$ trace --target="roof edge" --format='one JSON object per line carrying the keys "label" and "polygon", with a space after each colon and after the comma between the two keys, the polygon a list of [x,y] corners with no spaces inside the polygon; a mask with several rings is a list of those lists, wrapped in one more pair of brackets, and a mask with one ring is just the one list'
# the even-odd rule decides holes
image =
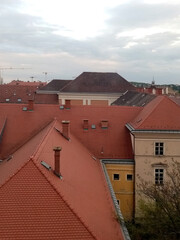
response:
{"label": "roof edge", "polygon": [[124,239],[125,240],[131,240],[130,235],[129,237],[129,233],[126,227],[124,219],[120,209],[117,203],[114,191],[108,175],[105,165],[104,160],[101,159],[100,161],[101,165],[102,168],[104,173],[107,184],[110,191],[110,193],[114,206],[115,210],[120,221],[120,224],[122,232]]}

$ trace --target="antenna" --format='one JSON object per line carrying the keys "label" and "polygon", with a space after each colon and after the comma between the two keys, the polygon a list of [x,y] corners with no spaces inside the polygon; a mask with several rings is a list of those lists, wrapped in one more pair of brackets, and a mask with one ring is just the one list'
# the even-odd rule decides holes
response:
{"label": "antenna", "polygon": [[34,76],[32,76],[30,77],[32,82],[33,82]]}
{"label": "antenna", "polygon": [[45,76],[44,81],[47,82],[47,74],[52,72],[42,72]]}

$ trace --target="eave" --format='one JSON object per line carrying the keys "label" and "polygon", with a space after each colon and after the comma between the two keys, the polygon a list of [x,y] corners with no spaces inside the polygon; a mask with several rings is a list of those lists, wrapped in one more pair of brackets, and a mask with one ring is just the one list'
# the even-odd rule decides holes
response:
{"label": "eave", "polygon": [[127,124],[125,125],[131,133],[162,133],[166,134],[164,133],[180,134],[180,130],[164,129],[135,129],[131,124]]}

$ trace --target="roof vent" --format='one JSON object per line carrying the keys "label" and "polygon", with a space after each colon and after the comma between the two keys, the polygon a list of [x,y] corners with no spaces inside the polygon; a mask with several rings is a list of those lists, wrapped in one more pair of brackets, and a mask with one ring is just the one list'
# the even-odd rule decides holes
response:
{"label": "roof vent", "polygon": [[51,170],[51,168],[46,162],[42,161],[41,160],[41,165],[42,165],[49,170]]}
{"label": "roof vent", "polygon": [[23,109],[23,111],[27,111],[27,107],[23,107],[22,111]]}

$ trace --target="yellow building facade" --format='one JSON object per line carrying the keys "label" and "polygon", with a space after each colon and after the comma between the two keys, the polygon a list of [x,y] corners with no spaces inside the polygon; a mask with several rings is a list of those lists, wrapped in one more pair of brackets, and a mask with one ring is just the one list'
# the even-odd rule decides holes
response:
{"label": "yellow building facade", "polygon": [[107,172],[117,200],[117,202],[119,206],[124,219],[132,219],[132,218],[134,214],[134,161],[130,160],[131,161],[125,160],[110,160],[112,161],[107,161],[105,164]]}

